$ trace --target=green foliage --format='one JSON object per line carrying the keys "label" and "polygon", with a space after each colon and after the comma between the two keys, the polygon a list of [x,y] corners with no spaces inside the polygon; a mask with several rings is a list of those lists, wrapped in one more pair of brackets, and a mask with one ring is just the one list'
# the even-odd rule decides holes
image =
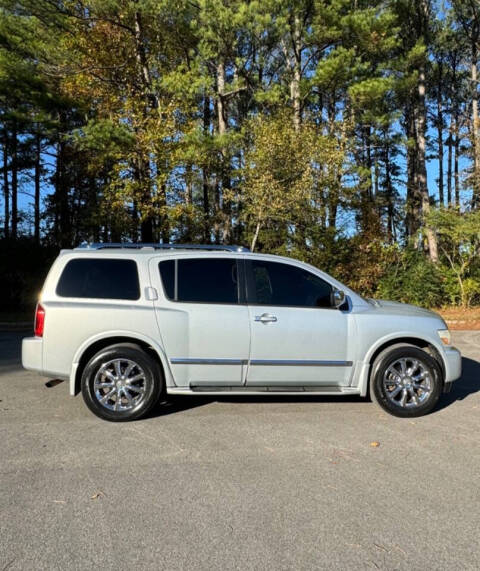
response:
{"label": "green foliage", "polygon": [[[263,0],[136,0],[0,0],[0,186],[3,197],[3,235],[17,237],[30,232],[30,219],[37,241],[55,248],[72,246],[83,240],[205,241],[249,244],[258,251],[289,255],[317,265],[367,296],[383,296],[428,306],[449,303],[467,305],[480,302],[479,213],[469,211],[467,193],[478,188],[480,161],[472,161],[477,145],[472,115],[473,56],[480,37],[479,12],[475,2],[456,0],[437,11],[437,1]],[[438,197],[427,195],[433,181],[423,178],[428,160],[445,165],[442,208],[427,215]],[[438,240],[439,259],[435,265],[426,260],[434,257],[429,241]],[[465,172],[454,172],[455,162],[466,167]],[[11,303],[26,303],[17,294]],[[418,251],[428,241],[429,251]]]}
{"label": "green foliage", "polygon": [[451,210],[437,209],[430,214],[429,221],[439,237],[439,245],[445,265],[454,278],[453,283],[456,287],[450,287],[451,301],[467,307],[476,299],[480,298],[480,266],[478,260],[478,256],[480,249],[480,211],[461,212],[457,210]]}
{"label": "green foliage", "polygon": [[396,248],[391,248],[386,253],[383,271],[383,276],[379,279],[376,297],[401,302],[427,307],[439,307],[448,301],[448,294],[445,287],[445,276],[439,267],[426,259],[423,252],[412,250],[401,251]]}
{"label": "green foliage", "polygon": [[0,282],[0,311],[24,310],[33,311],[49,268],[57,254],[56,248],[51,248],[36,245],[32,239],[23,238],[15,241],[0,239],[0,268],[2,268],[2,278]]}

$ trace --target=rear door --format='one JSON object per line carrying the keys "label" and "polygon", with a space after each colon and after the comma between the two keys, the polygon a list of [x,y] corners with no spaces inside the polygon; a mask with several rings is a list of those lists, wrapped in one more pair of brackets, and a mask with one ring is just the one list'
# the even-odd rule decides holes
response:
{"label": "rear door", "polygon": [[246,385],[257,386],[329,387],[348,386],[352,371],[351,349],[348,344],[349,325],[351,317],[348,311],[332,308],[331,301],[332,286],[319,276],[292,264],[256,259],[246,261],[247,295],[252,332],[250,361]]}
{"label": "rear door", "polygon": [[150,261],[151,279],[159,291],[159,299],[154,303],[161,339],[171,366],[176,385],[180,387],[194,388],[198,386],[237,386],[244,383],[249,355],[250,335],[249,315],[244,293],[243,266],[235,257],[215,256],[180,257],[173,259],[155,258]]}

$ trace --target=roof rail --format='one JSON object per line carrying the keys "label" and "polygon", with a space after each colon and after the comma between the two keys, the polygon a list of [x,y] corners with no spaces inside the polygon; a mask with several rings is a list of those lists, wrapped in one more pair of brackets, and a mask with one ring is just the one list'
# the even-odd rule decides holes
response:
{"label": "roof rail", "polygon": [[96,250],[116,248],[135,249],[147,248],[162,249],[195,250],[218,251],[241,252],[250,252],[249,248],[235,245],[220,245],[198,244],[186,244],[154,243],[132,243],[128,242],[116,243],[90,243],[84,242],[75,249],[85,249]]}

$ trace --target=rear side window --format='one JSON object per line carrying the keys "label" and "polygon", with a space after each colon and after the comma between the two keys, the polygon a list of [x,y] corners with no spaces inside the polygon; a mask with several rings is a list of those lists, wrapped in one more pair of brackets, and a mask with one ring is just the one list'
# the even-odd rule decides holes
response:
{"label": "rear side window", "polygon": [[235,259],[212,259],[199,258],[195,259],[184,259],[164,261],[159,264],[160,273],[166,296],[172,301],[187,302],[237,304],[239,299],[238,290],[237,264]]}
{"label": "rear side window", "polygon": [[104,259],[78,258],[68,262],[64,269],[57,286],[56,292],[58,296],[65,297],[136,300],[140,298],[140,292],[137,265],[133,260],[119,259]]}

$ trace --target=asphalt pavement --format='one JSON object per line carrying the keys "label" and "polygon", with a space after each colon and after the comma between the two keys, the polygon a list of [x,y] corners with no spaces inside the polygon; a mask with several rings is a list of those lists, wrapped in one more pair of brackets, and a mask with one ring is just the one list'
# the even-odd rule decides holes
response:
{"label": "asphalt pavement", "polygon": [[480,332],[452,332],[453,339],[464,355],[464,374],[433,414],[413,420],[394,418],[364,399],[349,397],[180,398],[160,407],[146,420],[123,424],[106,423],[89,413],[80,396],[69,397],[66,382],[56,384],[20,368],[20,332],[0,332],[0,571],[87,569],[243,570],[358,569],[480,569]]}

